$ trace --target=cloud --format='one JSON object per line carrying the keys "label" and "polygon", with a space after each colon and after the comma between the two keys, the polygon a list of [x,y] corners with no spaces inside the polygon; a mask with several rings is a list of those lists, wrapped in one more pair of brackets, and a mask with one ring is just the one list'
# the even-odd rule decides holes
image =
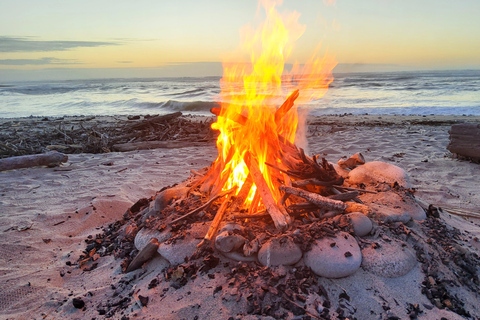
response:
{"label": "cloud", "polygon": [[64,51],[69,50],[74,48],[85,47],[94,47],[105,46],[118,45],[121,43],[115,42],[107,42],[85,41],[46,41],[34,40],[24,37],[10,37],[0,36],[0,52],[37,52],[60,51]]}
{"label": "cloud", "polygon": [[115,61],[118,63],[126,64],[133,63],[133,61]]}
{"label": "cloud", "polygon": [[33,59],[0,59],[0,65],[14,65],[18,66],[23,65],[61,65],[82,64],[76,60],[64,59],[59,59],[51,57],[43,57],[45,58]]}
{"label": "cloud", "polygon": [[336,1],[337,0],[324,0],[325,5],[329,6],[331,5],[335,5]]}

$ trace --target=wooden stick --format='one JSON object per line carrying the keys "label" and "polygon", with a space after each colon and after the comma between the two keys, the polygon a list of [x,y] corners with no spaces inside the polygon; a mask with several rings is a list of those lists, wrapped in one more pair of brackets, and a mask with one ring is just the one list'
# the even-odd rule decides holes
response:
{"label": "wooden stick", "polygon": [[360,193],[366,193],[377,194],[378,192],[355,188],[340,186],[335,186],[335,188],[345,190],[352,191],[356,191]]}
{"label": "wooden stick", "polygon": [[68,161],[68,156],[62,153],[54,151],[43,154],[39,154],[20,156],[0,159],[0,171],[12,170],[16,169],[33,167],[38,166],[48,166],[50,167],[59,165],[60,163]]}
{"label": "wooden stick", "polygon": [[266,210],[262,210],[257,213],[253,214],[252,214],[235,215],[231,218],[236,219],[252,219],[259,218],[270,217]]}
{"label": "wooden stick", "polygon": [[207,233],[202,241],[196,246],[199,247],[203,246],[205,242],[209,242],[213,238],[217,231],[219,225],[221,221],[222,220],[228,206],[229,198],[228,194],[227,196],[218,210],[209,228]]}
{"label": "wooden stick", "polygon": [[176,219],[169,223],[171,225],[188,217],[206,208],[212,203],[219,198],[220,198],[236,190],[236,188],[231,188],[233,189],[227,190],[216,195],[209,199],[206,203],[199,207]]}
{"label": "wooden stick", "polygon": [[[239,124],[244,125],[247,123],[248,119],[248,118],[240,114],[231,112],[233,113],[229,113],[229,115],[228,119],[229,119]],[[220,107],[215,107],[210,109],[210,112],[215,115],[218,116],[224,117],[225,116],[224,111],[224,109]]]}
{"label": "wooden stick", "polygon": [[359,195],[359,192],[357,191],[353,191],[349,192],[341,193],[329,196],[327,197],[330,199],[343,201],[347,201],[351,200],[355,198]]}
{"label": "wooden stick", "polygon": [[293,106],[295,101],[299,95],[299,90],[297,89],[291,94],[281,106],[280,108],[276,110],[275,115],[275,121],[278,126],[280,122],[283,117]]}
{"label": "wooden stick", "polygon": [[280,190],[303,198],[316,205],[322,208],[334,210],[343,211],[347,208],[347,205],[341,201],[329,199],[318,194],[310,192],[305,190],[292,187],[282,186],[281,185]]}
{"label": "wooden stick", "polygon": [[291,222],[291,218],[283,207],[277,206],[269,188],[264,178],[256,160],[255,160],[248,151],[245,157],[247,165],[252,176],[254,182],[257,187],[257,191],[260,195],[263,203],[268,212],[271,216],[276,228],[281,231],[286,230]]}
{"label": "wooden stick", "polygon": [[307,179],[303,180],[298,180],[291,183],[295,187],[303,187],[309,185],[323,186],[327,187],[337,185],[343,183],[343,179],[338,179],[331,181],[321,181],[317,179]]}

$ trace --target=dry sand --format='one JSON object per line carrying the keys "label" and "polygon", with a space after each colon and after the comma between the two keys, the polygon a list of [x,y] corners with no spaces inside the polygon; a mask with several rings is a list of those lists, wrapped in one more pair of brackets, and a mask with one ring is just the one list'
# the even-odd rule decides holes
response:
{"label": "dry sand", "polygon": [[[120,261],[107,256],[100,258],[96,269],[86,273],[76,266],[76,261],[84,249],[87,236],[100,233],[102,227],[121,218],[126,209],[141,198],[153,196],[160,188],[184,181],[190,175],[190,169],[198,170],[210,164],[217,152],[214,143],[201,147],[148,150],[120,153],[69,155],[69,162],[58,168],[29,168],[0,173],[0,319],[102,319],[106,304],[130,298],[129,307],[113,314],[112,319],[227,319],[231,316],[235,319],[256,319],[256,316],[247,316],[243,306],[228,292],[224,272],[218,272],[213,280],[202,274],[179,289],[172,288],[164,278],[162,271],[168,264],[163,258],[157,258],[141,269],[126,275],[121,272]],[[432,204],[479,211],[480,197],[478,190],[479,164],[452,159],[446,149],[450,124],[456,121],[480,121],[477,117],[359,116],[325,116],[309,127],[308,140],[309,153],[323,153],[327,160],[335,162],[341,157],[361,152],[368,161],[380,160],[395,164],[405,169],[410,176],[418,198]],[[420,291],[424,277],[419,265],[404,276],[392,279],[375,276],[361,269],[352,276],[338,280],[320,279],[333,301],[345,290],[351,299],[349,303],[357,319],[387,319],[390,315],[406,319],[408,304],[419,304],[421,310],[418,319],[464,319],[447,309],[437,309]],[[441,218],[448,224],[462,231],[461,246],[478,255],[480,246],[473,238],[480,238],[480,221],[443,213]],[[455,290],[474,320],[480,318],[479,295],[459,286]],[[73,308],[72,298],[80,297],[85,303],[84,310]],[[138,295],[149,297],[148,305],[142,308]],[[148,284],[155,278],[160,281],[157,287],[148,290]],[[222,292],[214,294],[215,287],[223,285]]]}

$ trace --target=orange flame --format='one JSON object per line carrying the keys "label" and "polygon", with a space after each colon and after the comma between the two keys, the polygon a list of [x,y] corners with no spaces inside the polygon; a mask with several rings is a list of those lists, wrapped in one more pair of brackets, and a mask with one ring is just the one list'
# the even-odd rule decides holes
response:
{"label": "orange flame", "polygon": [[[298,97],[297,102],[306,102],[312,99],[317,99],[324,95],[333,78],[330,73],[336,64],[330,57],[317,58],[315,53],[303,67],[296,63],[290,73],[284,72],[284,66],[293,48],[294,41],[300,37],[306,28],[298,23],[299,14],[294,12],[287,16],[280,15],[275,7],[282,1],[261,0],[261,4],[266,12],[266,20],[255,30],[249,27],[243,30],[243,38],[242,49],[250,55],[250,63],[223,62],[224,72],[221,82],[221,109],[218,113],[217,122],[213,124],[212,128],[220,131],[217,143],[219,154],[215,164],[221,166],[221,176],[219,180],[223,184],[222,191],[236,187],[238,192],[247,178],[249,172],[245,159],[247,153],[255,158],[274,198],[277,202],[281,197],[278,187],[278,173],[265,164],[278,165],[281,159],[279,141],[282,137],[293,144],[299,120],[296,106],[291,107],[286,113],[276,108],[288,93],[287,88],[301,90],[292,94]],[[256,188],[254,184],[249,192],[248,203],[253,199]]]}

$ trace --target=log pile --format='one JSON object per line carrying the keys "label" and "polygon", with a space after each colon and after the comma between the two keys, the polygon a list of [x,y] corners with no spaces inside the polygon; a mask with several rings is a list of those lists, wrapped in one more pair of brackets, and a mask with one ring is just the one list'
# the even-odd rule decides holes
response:
{"label": "log pile", "polygon": [[480,124],[464,123],[452,125],[450,132],[450,141],[447,148],[450,152],[458,156],[478,162],[480,161]]}
{"label": "log pile", "polygon": [[213,118],[207,118],[202,121],[191,120],[180,112],[176,112],[171,114],[159,115],[104,117],[100,116],[94,117],[31,118],[0,121],[0,158],[44,153],[53,150],[67,154],[84,153],[102,153],[114,151],[127,151],[143,149],[182,147],[190,146],[192,140],[197,143],[214,142],[217,134],[210,128]]}

